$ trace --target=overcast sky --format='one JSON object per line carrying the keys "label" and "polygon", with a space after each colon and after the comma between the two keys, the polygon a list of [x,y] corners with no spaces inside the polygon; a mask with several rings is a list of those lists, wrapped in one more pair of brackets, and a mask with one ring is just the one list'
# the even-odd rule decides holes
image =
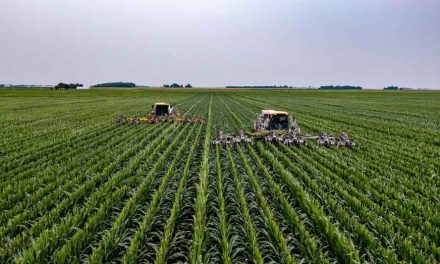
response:
{"label": "overcast sky", "polygon": [[132,81],[138,84],[157,85],[174,82],[204,86],[283,84],[295,86],[314,86],[336,84],[360,85],[364,87],[379,88],[389,85],[408,87],[440,88],[440,0],[0,0],[0,83],[53,84],[60,82],[79,82],[89,85],[101,82],[120,81]]}

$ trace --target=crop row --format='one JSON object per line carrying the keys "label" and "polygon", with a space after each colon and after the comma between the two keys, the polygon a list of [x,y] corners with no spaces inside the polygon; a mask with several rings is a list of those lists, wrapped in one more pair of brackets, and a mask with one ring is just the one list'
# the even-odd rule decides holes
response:
{"label": "crop row", "polygon": [[[0,107],[6,111],[14,110],[24,116],[19,124],[11,112],[0,119],[0,132],[9,133],[30,127],[32,131],[25,131],[0,143],[3,149],[0,158],[0,263],[39,263],[174,263],[178,262],[203,263],[435,263],[440,261],[439,167],[437,142],[433,137],[439,132],[436,115],[432,124],[424,116],[436,107],[402,96],[408,108],[375,94],[294,92],[262,91],[209,91],[164,91],[181,109],[184,115],[204,115],[204,124],[169,123],[132,125],[114,124],[110,117],[116,113],[148,113],[148,105],[136,95],[150,92],[128,92],[120,98],[111,98],[113,91],[94,98],[68,94],[36,101],[26,97],[17,107],[11,104]],[[358,143],[354,149],[319,148],[312,142],[300,148],[271,143],[256,142],[230,146],[211,145],[211,141],[220,130],[230,133],[240,130],[248,131],[257,112],[265,108],[285,110],[295,115],[304,133],[345,131]],[[42,138],[30,137],[34,142],[23,144],[23,150],[19,152],[19,140],[39,132]],[[149,101],[160,100],[162,93],[151,91]],[[367,105],[359,103],[362,98],[369,100]]]}

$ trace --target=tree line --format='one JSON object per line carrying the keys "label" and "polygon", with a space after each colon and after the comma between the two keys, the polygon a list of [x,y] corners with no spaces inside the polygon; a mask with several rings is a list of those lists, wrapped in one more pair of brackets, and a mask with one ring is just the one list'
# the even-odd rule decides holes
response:
{"label": "tree line", "polygon": [[262,85],[258,86],[252,85],[239,86],[229,85],[231,86],[226,86],[226,88],[246,88],[259,89],[276,88],[281,89],[292,88],[292,86],[284,85],[278,85],[280,86],[274,85]]}
{"label": "tree line", "polygon": [[329,86],[321,86],[317,89],[326,90],[361,90],[364,89],[360,86],[348,86],[350,85],[336,86],[331,85]]}
{"label": "tree line", "polygon": [[51,90],[53,89],[58,90],[62,90],[77,89],[79,87],[83,87],[83,85],[78,83],[71,83],[69,84],[63,83],[62,82],[60,83],[55,86],[50,88]]}
{"label": "tree line", "polygon": [[190,84],[186,84],[188,85],[183,86],[183,84],[173,83],[171,84],[164,84],[163,87],[166,88],[184,88],[182,87],[188,88],[192,88],[192,85]]}
{"label": "tree line", "polygon": [[384,90],[399,90],[399,87],[397,86],[387,86],[389,87],[385,87]]}
{"label": "tree line", "polygon": [[132,88],[136,87],[136,84],[132,82],[110,82],[106,83],[102,83],[91,86],[94,87],[111,87],[128,88]]}

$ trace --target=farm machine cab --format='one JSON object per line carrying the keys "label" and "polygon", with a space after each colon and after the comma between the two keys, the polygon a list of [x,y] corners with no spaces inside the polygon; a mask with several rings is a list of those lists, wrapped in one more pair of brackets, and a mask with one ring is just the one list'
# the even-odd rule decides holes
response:
{"label": "farm machine cab", "polygon": [[116,122],[121,123],[138,124],[142,123],[146,123],[153,124],[151,123],[170,122],[174,122],[197,123],[203,123],[203,118],[199,117],[182,117],[179,111],[169,103],[165,102],[159,102],[152,105],[152,110],[149,116],[135,116],[131,117],[123,116],[117,116],[115,119]]}
{"label": "farm machine cab", "polygon": [[287,112],[283,111],[269,110],[262,110],[261,114],[257,115],[256,119],[254,123],[252,134],[255,139],[259,140],[263,140],[266,142],[278,142],[287,145],[293,144],[299,147],[304,144],[306,144],[306,140],[300,135],[300,129],[296,122],[295,118]]}
{"label": "farm machine cab", "polygon": [[212,144],[218,144],[223,145],[241,143],[251,143],[254,141],[275,142],[283,144],[288,146],[293,145],[299,147],[307,144],[307,139],[316,139],[317,146],[324,146],[328,147],[332,146],[341,147],[351,147],[355,145],[344,132],[338,137],[332,137],[323,132],[319,136],[311,135],[302,136],[298,125],[295,118],[287,112],[283,111],[269,110],[262,110],[260,114],[258,114],[253,124],[252,132],[246,133],[242,131],[234,135],[227,135],[220,131],[216,139],[212,140]]}
{"label": "farm machine cab", "polygon": [[[160,116],[164,116],[171,115],[175,114],[174,110],[173,106],[171,104],[163,102],[159,102],[152,105],[152,108],[153,110],[151,114],[153,116],[159,117]],[[175,113],[178,115],[180,115],[179,113]]]}
{"label": "farm machine cab", "polygon": [[264,130],[287,130],[295,125],[292,118],[288,113],[283,111],[267,110],[262,110],[261,114],[257,115],[256,119],[254,123],[253,131],[258,132]]}

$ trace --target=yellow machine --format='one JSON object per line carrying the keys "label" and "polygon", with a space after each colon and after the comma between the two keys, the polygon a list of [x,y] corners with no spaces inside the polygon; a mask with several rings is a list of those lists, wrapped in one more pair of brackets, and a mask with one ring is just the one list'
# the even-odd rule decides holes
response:
{"label": "yellow machine", "polygon": [[174,111],[174,107],[170,104],[165,102],[160,102],[152,105],[153,112],[152,110],[151,116],[156,116],[156,117],[160,116],[164,116],[179,115],[181,114]]}
{"label": "yellow machine", "polygon": [[169,103],[165,102],[159,102],[152,105],[152,110],[150,116],[138,117],[137,116],[133,117],[119,116],[115,118],[115,121],[119,123],[128,123],[132,124],[147,123],[171,122],[175,122],[198,123],[203,123],[203,118],[199,117],[183,117],[178,110]]}

